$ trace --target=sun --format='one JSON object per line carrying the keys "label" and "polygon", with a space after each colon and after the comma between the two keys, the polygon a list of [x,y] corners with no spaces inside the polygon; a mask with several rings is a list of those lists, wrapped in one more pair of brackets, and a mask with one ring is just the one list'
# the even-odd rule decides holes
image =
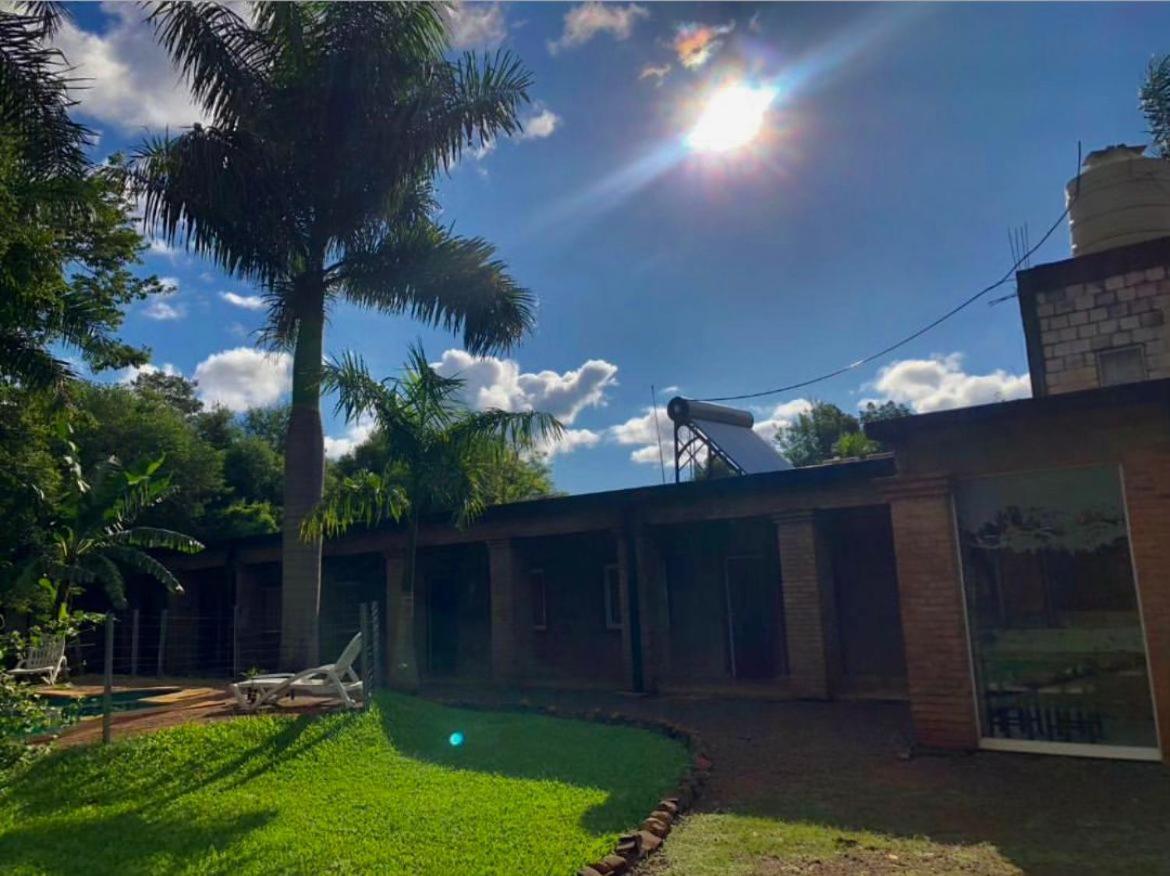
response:
{"label": "sun", "polygon": [[699,152],[725,152],[749,144],[761,130],[766,112],[776,96],[776,90],[769,88],[756,88],[738,83],[725,86],[711,96],[686,140],[690,149]]}

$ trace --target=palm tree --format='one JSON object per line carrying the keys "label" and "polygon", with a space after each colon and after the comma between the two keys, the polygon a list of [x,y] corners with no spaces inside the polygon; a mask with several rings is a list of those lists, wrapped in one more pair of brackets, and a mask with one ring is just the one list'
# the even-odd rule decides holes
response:
{"label": "palm tree", "polygon": [[465,347],[475,353],[509,349],[533,324],[532,297],[512,280],[486,241],[459,237],[435,221],[434,175],[458,161],[463,149],[517,131],[531,76],[510,53],[447,60],[442,11],[436,3],[257,3],[246,20],[225,5],[162,3],[151,14],[159,38],[187,79],[211,123],[149,141],[132,160],[131,186],[143,199],[146,224],[172,243],[179,239],[232,274],[261,284],[270,304],[264,338],[274,346],[293,349],[292,403],[285,464],[283,560],[282,663],[306,665],[316,662],[321,540],[300,541],[301,521],[322,497],[324,465],[320,407],[324,327],[328,308],[339,300],[392,315],[403,314],[462,334]]}
{"label": "palm tree", "polygon": [[[434,514],[449,514],[454,525],[463,526],[481,513],[493,486],[491,474],[507,454],[532,449],[560,437],[564,428],[553,416],[538,412],[472,411],[457,403],[465,388],[464,379],[439,375],[429,364],[418,346],[412,347],[409,363],[403,378],[378,381],[371,377],[362,359],[349,354],[325,367],[324,384],[338,393],[337,409],[351,422],[370,417],[387,446],[386,463],[381,471],[368,471],[342,480],[304,523],[304,534],[311,538],[341,534],[354,525],[374,526],[385,520],[406,518],[406,547],[400,593],[413,596],[419,521]],[[391,613],[394,627],[391,681],[400,687],[417,687],[418,677],[414,656],[412,599],[402,603],[407,609]]]}
{"label": "palm tree", "polygon": [[152,577],[172,592],[183,592],[177,577],[145,550],[162,548],[192,554],[204,548],[196,539],[171,530],[133,525],[144,511],[159,504],[175,492],[168,477],[156,477],[162,457],[143,466],[126,470],[114,457],[96,467],[89,484],[79,478],[58,506],[55,520],[51,522],[49,541],[24,563],[12,583],[13,596],[25,598],[38,587],[51,598],[53,613],[62,619],[68,616],[74,598],[84,592],[84,585],[100,583],[113,607],[122,608],[126,605],[123,568]]}

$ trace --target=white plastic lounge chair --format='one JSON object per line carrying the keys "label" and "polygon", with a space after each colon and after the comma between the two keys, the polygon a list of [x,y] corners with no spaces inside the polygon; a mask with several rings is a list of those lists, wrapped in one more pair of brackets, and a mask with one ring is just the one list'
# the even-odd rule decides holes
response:
{"label": "white plastic lounge chair", "polygon": [[65,651],[66,642],[64,637],[57,637],[44,640],[40,645],[29,649],[27,653],[8,674],[15,676],[41,676],[50,685],[55,684],[59,676],[67,666]]}
{"label": "white plastic lounge chair", "polygon": [[240,708],[249,711],[254,711],[265,705],[275,704],[284,697],[306,696],[341,699],[348,708],[358,707],[354,696],[360,698],[363,694],[362,683],[352,666],[361,650],[362,637],[359,632],[352,638],[335,663],[323,665],[294,674],[290,673],[271,674],[254,677],[230,686]]}

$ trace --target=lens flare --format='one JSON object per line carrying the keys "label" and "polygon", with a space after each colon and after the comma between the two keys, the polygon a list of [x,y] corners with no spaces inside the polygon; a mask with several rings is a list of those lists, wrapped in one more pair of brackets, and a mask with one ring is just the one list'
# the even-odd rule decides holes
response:
{"label": "lens flare", "polygon": [[746,145],[758,135],[763,125],[765,115],[778,93],[774,88],[754,88],[740,83],[724,86],[711,96],[687,138],[687,144],[692,150],[700,152],[724,152]]}
{"label": "lens flare", "polygon": [[459,747],[463,745],[464,741],[464,733],[457,731],[450,734],[448,741],[452,747]]}

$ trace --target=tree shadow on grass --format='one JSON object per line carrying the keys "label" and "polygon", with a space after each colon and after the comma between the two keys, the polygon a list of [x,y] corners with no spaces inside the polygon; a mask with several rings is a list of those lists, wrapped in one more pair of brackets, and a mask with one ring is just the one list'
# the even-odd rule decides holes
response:
{"label": "tree shadow on grass", "polygon": [[110,747],[86,746],[57,751],[37,761],[17,777],[5,793],[5,802],[11,807],[32,817],[71,811],[79,806],[109,806],[136,800],[135,811],[153,810],[215,785],[225,790],[240,786],[283,764],[305,755],[344,731],[357,716],[351,713],[316,720],[311,715],[285,720],[277,733],[262,735],[257,743],[238,754],[224,755],[233,748],[218,744],[219,732],[229,727],[226,723],[205,728],[183,727],[122,741]]}
{"label": "tree shadow on grass", "polygon": [[[391,745],[408,757],[440,766],[527,780],[548,780],[603,792],[604,802],[587,810],[581,817],[581,827],[595,835],[613,834],[638,825],[678,780],[689,759],[682,744],[646,730],[529,714],[454,709],[417,698],[392,695],[380,697],[377,705],[384,734]],[[459,734],[456,744],[452,744],[452,734]]]}
{"label": "tree shadow on grass", "polygon": [[[229,848],[250,832],[263,828],[275,814],[270,811],[257,811],[241,815],[204,817],[195,822],[190,819],[167,817],[145,817],[137,811],[92,817],[82,814],[41,820],[17,826],[0,836],[0,861],[3,867],[49,874],[116,874],[126,876],[176,871],[195,861],[209,858]],[[239,849],[232,849],[230,868],[225,865],[223,872],[245,869],[255,862]]]}

